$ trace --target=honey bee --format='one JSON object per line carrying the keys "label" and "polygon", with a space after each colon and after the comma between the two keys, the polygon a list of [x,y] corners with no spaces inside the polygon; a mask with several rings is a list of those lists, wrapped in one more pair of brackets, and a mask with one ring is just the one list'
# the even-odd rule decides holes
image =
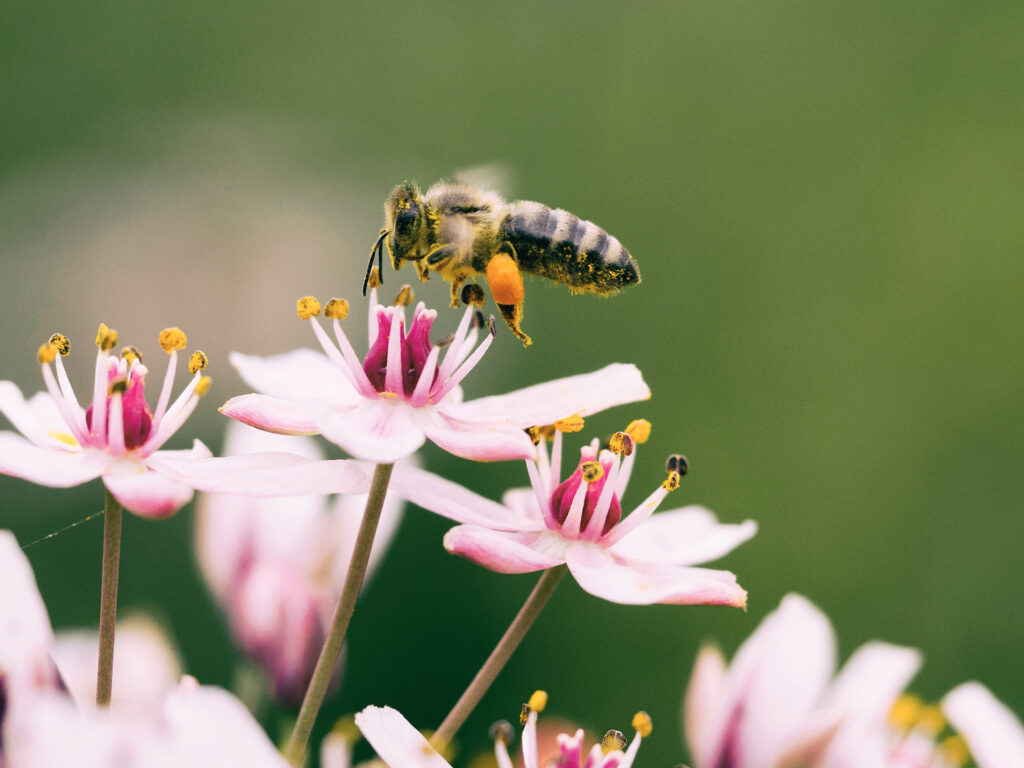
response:
{"label": "honey bee", "polygon": [[458,308],[462,284],[469,279],[485,275],[492,297],[507,325],[526,347],[532,341],[521,329],[524,294],[522,272],[538,275],[567,285],[572,293],[591,293],[607,296],[641,280],[637,265],[621,242],[601,228],[566,211],[530,201],[505,202],[497,193],[465,183],[443,182],[434,185],[423,195],[414,183],[405,182],[394,188],[385,205],[386,223],[372,247],[363,288],[364,296],[375,257],[381,270],[385,245],[394,269],[398,270],[408,261],[412,261],[422,282],[435,273],[451,284],[451,305]]}

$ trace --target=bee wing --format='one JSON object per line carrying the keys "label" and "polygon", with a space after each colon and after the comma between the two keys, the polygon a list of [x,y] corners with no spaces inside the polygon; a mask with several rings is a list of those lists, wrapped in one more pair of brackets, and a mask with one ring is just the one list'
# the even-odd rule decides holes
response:
{"label": "bee wing", "polygon": [[496,162],[476,165],[456,171],[454,178],[457,183],[464,184],[481,189],[494,191],[507,200],[515,198],[511,194],[514,190],[515,175],[509,164],[502,162]]}

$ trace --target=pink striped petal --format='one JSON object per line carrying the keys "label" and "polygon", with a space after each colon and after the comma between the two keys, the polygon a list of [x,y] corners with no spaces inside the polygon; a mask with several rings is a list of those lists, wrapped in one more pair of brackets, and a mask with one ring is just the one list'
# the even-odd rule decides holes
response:
{"label": "pink striped petal", "polygon": [[103,480],[107,488],[124,508],[140,516],[155,519],[169,517],[190,501],[193,495],[193,488],[158,472],[144,467],[136,462],[128,460],[123,462],[119,462],[103,475]]}
{"label": "pink striped petal", "polygon": [[320,432],[319,422],[323,412],[322,407],[309,405],[257,394],[250,394],[232,398],[219,409],[221,413],[240,422],[264,430],[280,434],[297,435],[314,435]]}
{"label": "pink striped petal", "polygon": [[537,425],[551,424],[556,420],[573,414],[590,415],[617,405],[649,399],[651,393],[635,365],[615,363],[593,372],[554,380],[500,395],[471,400],[449,410],[451,415],[469,419],[491,418],[522,428]]}
{"label": "pink striped petal", "polygon": [[18,477],[44,486],[64,488],[76,486],[96,478],[102,473],[109,458],[104,454],[87,451],[68,452],[54,448],[44,448],[13,432],[0,432],[0,473]]}
{"label": "pink striped petal", "polygon": [[396,710],[390,707],[369,706],[355,716],[355,721],[363,735],[384,762],[391,768],[450,768],[449,764],[432,748],[424,737]]}
{"label": "pink striped petal", "polygon": [[352,407],[359,401],[360,397],[346,377],[323,353],[305,348],[269,357],[253,356],[232,352],[229,358],[245,382],[258,393],[281,399],[343,407]]}
{"label": "pink striped petal", "polygon": [[562,537],[547,531],[535,533],[501,532],[474,525],[460,525],[448,531],[444,538],[444,546],[450,553],[460,555],[481,566],[500,573],[524,573],[547,569],[562,564],[565,560],[566,541]]}
{"label": "pink striped petal", "polygon": [[397,399],[379,399],[375,400],[365,400],[350,412],[343,414],[333,413],[321,423],[321,430],[324,437],[338,445],[350,455],[356,458],[379,463],[392,463],[413,454],[425,441],[425,436],[421,428],[414,421],[411,408],[405,403]]}
{"label": "pink striped petal", "polygon": [[1024,727],[1016,715],[984,686],[977,682],[967,682],[955,688],[943,699],[942,707],[951,724],[963,735],[979,768],[1024,768]]}
{"label": "pink striped petal", "polygon": [[617,559],[608,551],[596,544],[578,541],[570,544],[566,552],[566,561],[572,574],[583,589],[594,595],[610,601],[625,604],[709,604],[745,607],[747,594],[737,583],[734,575],[726,571],[641,563]]}
{"label": "pink striped petal", "polygon": [[617,556],[641,562],[683,565],[691,565],[712,561],[724,555],[753,536],[757,530],[756,523],[748,520],[741,524],[720,524],[713,513],[703,507],[691,506],[654,515],[611,547],[611,551]]}

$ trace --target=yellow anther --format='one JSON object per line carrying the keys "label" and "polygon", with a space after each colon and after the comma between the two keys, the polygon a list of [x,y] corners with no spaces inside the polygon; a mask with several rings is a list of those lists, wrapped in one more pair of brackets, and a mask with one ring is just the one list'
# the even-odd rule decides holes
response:
{"label": "yellow anther", "polygon": [[120,352],[120,357],[126,360],[129,364],[137,360],[141,363],[142,361],[142,356],[138,349],[133,346],[125,346]]}
{"label": "yellow anther", "polygon": [[374,267],[371,271],[368,281],[369,288],[373,289],[378,288],[381,284],[381,279],[378,267]]}
{"label": "yellow anther", "polygon": [[548,695],[546,691],[542,690],[536,690],[531,696],[528,701],[528,705],[530,709],[538,713],[543,712],[546,707],[548,700]]}
{"label": "yellow anther", "polygon": [[325,318],[343,320],[349,315],[349,304],[347,300],[338,298],[333,298],[329,300],[324,309],[324,314]]}
{"label": "yellow anther", "polygon": [[355,744],[361,738],[361,734],[357,727],[353,716],[348,715],[340,718],[335,722],[331,729],[331,734],[338,734],[349,745]]}
{"label": "yellow anther", "polygon": [[687,474],[689,467],[687,458],[681,454],[671,454],[667,459],[665,465],[666,472],[675,472],[682,476]]}
{"label": "yellow anther", "polygon": [[321,310],[321,304],[314,296],[306,296],[297,299],[297,313],[299,318],[305,320],[319,315]]}
{"label": "yellow anther", "polygon": [[68,355],[70,351],[70,341],[66,335],[59,333],[55,333],[49,338],[49,343],[56,345],[61,356],[63,357]]}
{"label": "yellow anther", "polygon": [[587,483],[591,484],[599,480],[604,475],[604,471],[599,462],[595,461],[589,461],[581,464],[580,468],[583,480]]}
{"label": "yellow anther", "polygon": [[512,726],[507,720],[498,720],[489,727],[488,732],[489,737],[494,741],[499,741],[506,745],[510,744],[514,734]]}
{"label": "yellow anther", "polygon": [[208,358],[202,351],[196,350],[191,356],[189,360],[188,367],[190,374],[194,374],[206,368],[208,363]]}
{"label": "yellow anther", "polygon": [[639,419],[631,422],[627,427],[625,431],[630,434],[636,444],[640,444],[644,443],[649,439],[651,431],[651,426],[650,422],[644,419]]}
{"label": "yellow anther", "polygon": [[617,455],[628,456],[632,454],[634,449],[634,441],[628,432],[616,432],[609,440],[609,448],[611,452]]}
{"label": "yellow anther", "polygon": [[113,381],[108,388],[108,394],[112,395],[117,393],[122,394],[126,392],[127,386],[127,380],[123,378]]}
{"label": "yellow anther", "polygon": [[52,363],[59,353],[59,349],[57,345],[51,342],[47,342],[39,347],[37,354],[37,358],[40,364],[47,364]]}
{"label": "yellow anther", "polygon": [[676,490],[679,486],[680,480],[679,472],[669,471],[666,478],[661,485],[662,488],[669,492]]}
{"label": "yellow anther", "polygon": [[118,337],[117,331],[108,327],[105,323],[100,323],[95,342],[97,347],[103,351],[108,351],[116,345]]}
{"label": "yellow anther", "polygon": [[212,384],[212,378],[204,375],[200,377],[194,392],[197,396],[201,397],[207,394]]}
{"label": "yellow anther", "polygon": [[939,749],[953,765],[959,766],[963,766],[967,764],[971,757],[968,747],[964,739],[959,735],[951,735],[942,740],[939,745]]}
{"label": "yellow anther", "polygon": [[554,421],[554,428],[563,433],[571,433],[581,431],[584,427],[585,423],[583,417],[577,414],[565,418]]}
{"label": "yellow anther", "polygon": [[944,715],[938,707],[932,705],[928,705],[921,708],[918,715],[917,727],[927,733],[934,736],[941,732],[946,727],[946,721]]}
{"label": "yellow anther", "polygon": [[162,330],[159,335],[159,344],[164,351],[169,354],[175,350],[180,350],[185,348],[187,344],[187,338],[185,333],[178,327],[170,327]]}
{"label": "yellow anther", "polygon": [[531,710],[529,705],[524,703],[521,708],[520,717],[520,724],[524,726],[527,724]]}
{"label": "yellow anther", "polygon": [[404,284],[400,289],[396,295],[393,304],[395,306],[409,306],[414,300],[415,294],[410,284]]}
{"label": "yellow anther", "polygon": [[483,290],[477,283],[468,283],[463,288],[461,294],[462,303],[466,305],[473,305],[479,307],[485,303],[485,295]]}
{"label": "yellow anther", "polygon": [[894,727],[901,729],[909,729],[916,723],[922,706],[921,700],[916,696],[909,694],[902,694],[895,702],[889,711],[888,718],[889,723]]}
{"label": "yellow anther", "polygon": [[602,739],[601,744],[602,752],[606,755],[611,752],[617,750],[622,750],[626,746],[627,740],[622,732],[615,730],[609,730]]}
{"label": "yellow anther", "polygon": [[632,720],[632,725],[642,738],[648,738],[654,728],[650,717],[645,711],[639,711],[634,716]]}

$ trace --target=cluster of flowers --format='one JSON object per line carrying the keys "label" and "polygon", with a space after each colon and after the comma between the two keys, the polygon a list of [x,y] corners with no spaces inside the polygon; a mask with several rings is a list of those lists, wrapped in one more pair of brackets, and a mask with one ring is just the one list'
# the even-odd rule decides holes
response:
{"label": "cluster of flowers", "polygon": [[[210,387],[204,353],[189,357],[190,383],[170,402],[184,332],[170,327],[159,335],[170,362],[154,410],[145,399],[146,366],[134,346],[114,354],[118,333],[101,324],[91,402],[83,410],[63,366],[72,344],[57,333],[37,353],[46,389],[27,400],[12,382],[0,382],[0,410],[19,432],[0,431],[0,472],[52,487],[68,487],[102,477],[106,497],[100,632],[55,637],[28,562],[9,531],[0,534],[0,766],[7,768],[66,765],[303,765],[314,721],[330,685],[359,590],[397,527],[405,500],[458,523],[444,536],[444,548],[494,572],[543,574],[526,603],[480,672],[429,741],[392,708],[369,706],[355,717],[355,729],[337,728],[320,744],[321,765],[348,768],[358,731],[391,768],[445,768],[444,750],[567,572],[587,592],[615,603],[746,606],[746,594],[732,573],[698,566],[721,557],[756,533],[755,523],[724,524],[702,506],[655,512],[686,471],[685,457],[669,456],[663,481],[627,514],[622,505],[635,463],[652,425],[636,419],[606,442],[585,442],[568,474],[562,470],[565,435],[581,431],[589,414],[651,396],[638,369],[622,363],[500,395],[465,401],[459,385],[487,353],[496,332],[471,303],[452,336],[431,340],[436,313],[419,303],[408,320],[412,291],[404,287],[392,306],[379,305],[372,280],[366,355],[360,359],[342,325],[350,310],[346,301],[300,298],[297,314],[309,322],[322,351],[302,349],[267,358],[233,354],[231,361],[255,393],[232,398],[220,410],[231,419],[223,457],[216,457],[198,440],[190,450],[162,450]],[[977,683],[950,692],[939,709],[899,696],[921,661],[914,650],[876,643],[860,649],[831,683],[835,644],[827,620],[804,599],[791,595],[746,642],[729,669],[715,649],[700,652],[686,699],[685,728],[695,768],[960,767],[972,756],[982,768],[1024,766],[1024,731],[1014,716]],[[264,670],[274,699],[301,710],[283,756],[233,695],[180,676],[180,664],[152,625],[126,622],[115,628],[121,509],[152,519],[171,515],[192,499],[201,490],[196,541],[202,570],[242,650]],[[559,768],[630,768],[652,725],[644,712],[634,716],[634,740],[611,730],[584,756],[584,731],[540,737],[536,720],[548,697],[538,690],[523,707],[522,757],[525,768],[537,768],[551,756]],[[524,460],[529,484],[493,501],[418,467],[413,456],[427,439],[458,457],[479,461]],[[500,721],[492,730],[499,768],[511,768],[512,725]],[[312,435],[339,445],[351,459],[325,460]]]}

